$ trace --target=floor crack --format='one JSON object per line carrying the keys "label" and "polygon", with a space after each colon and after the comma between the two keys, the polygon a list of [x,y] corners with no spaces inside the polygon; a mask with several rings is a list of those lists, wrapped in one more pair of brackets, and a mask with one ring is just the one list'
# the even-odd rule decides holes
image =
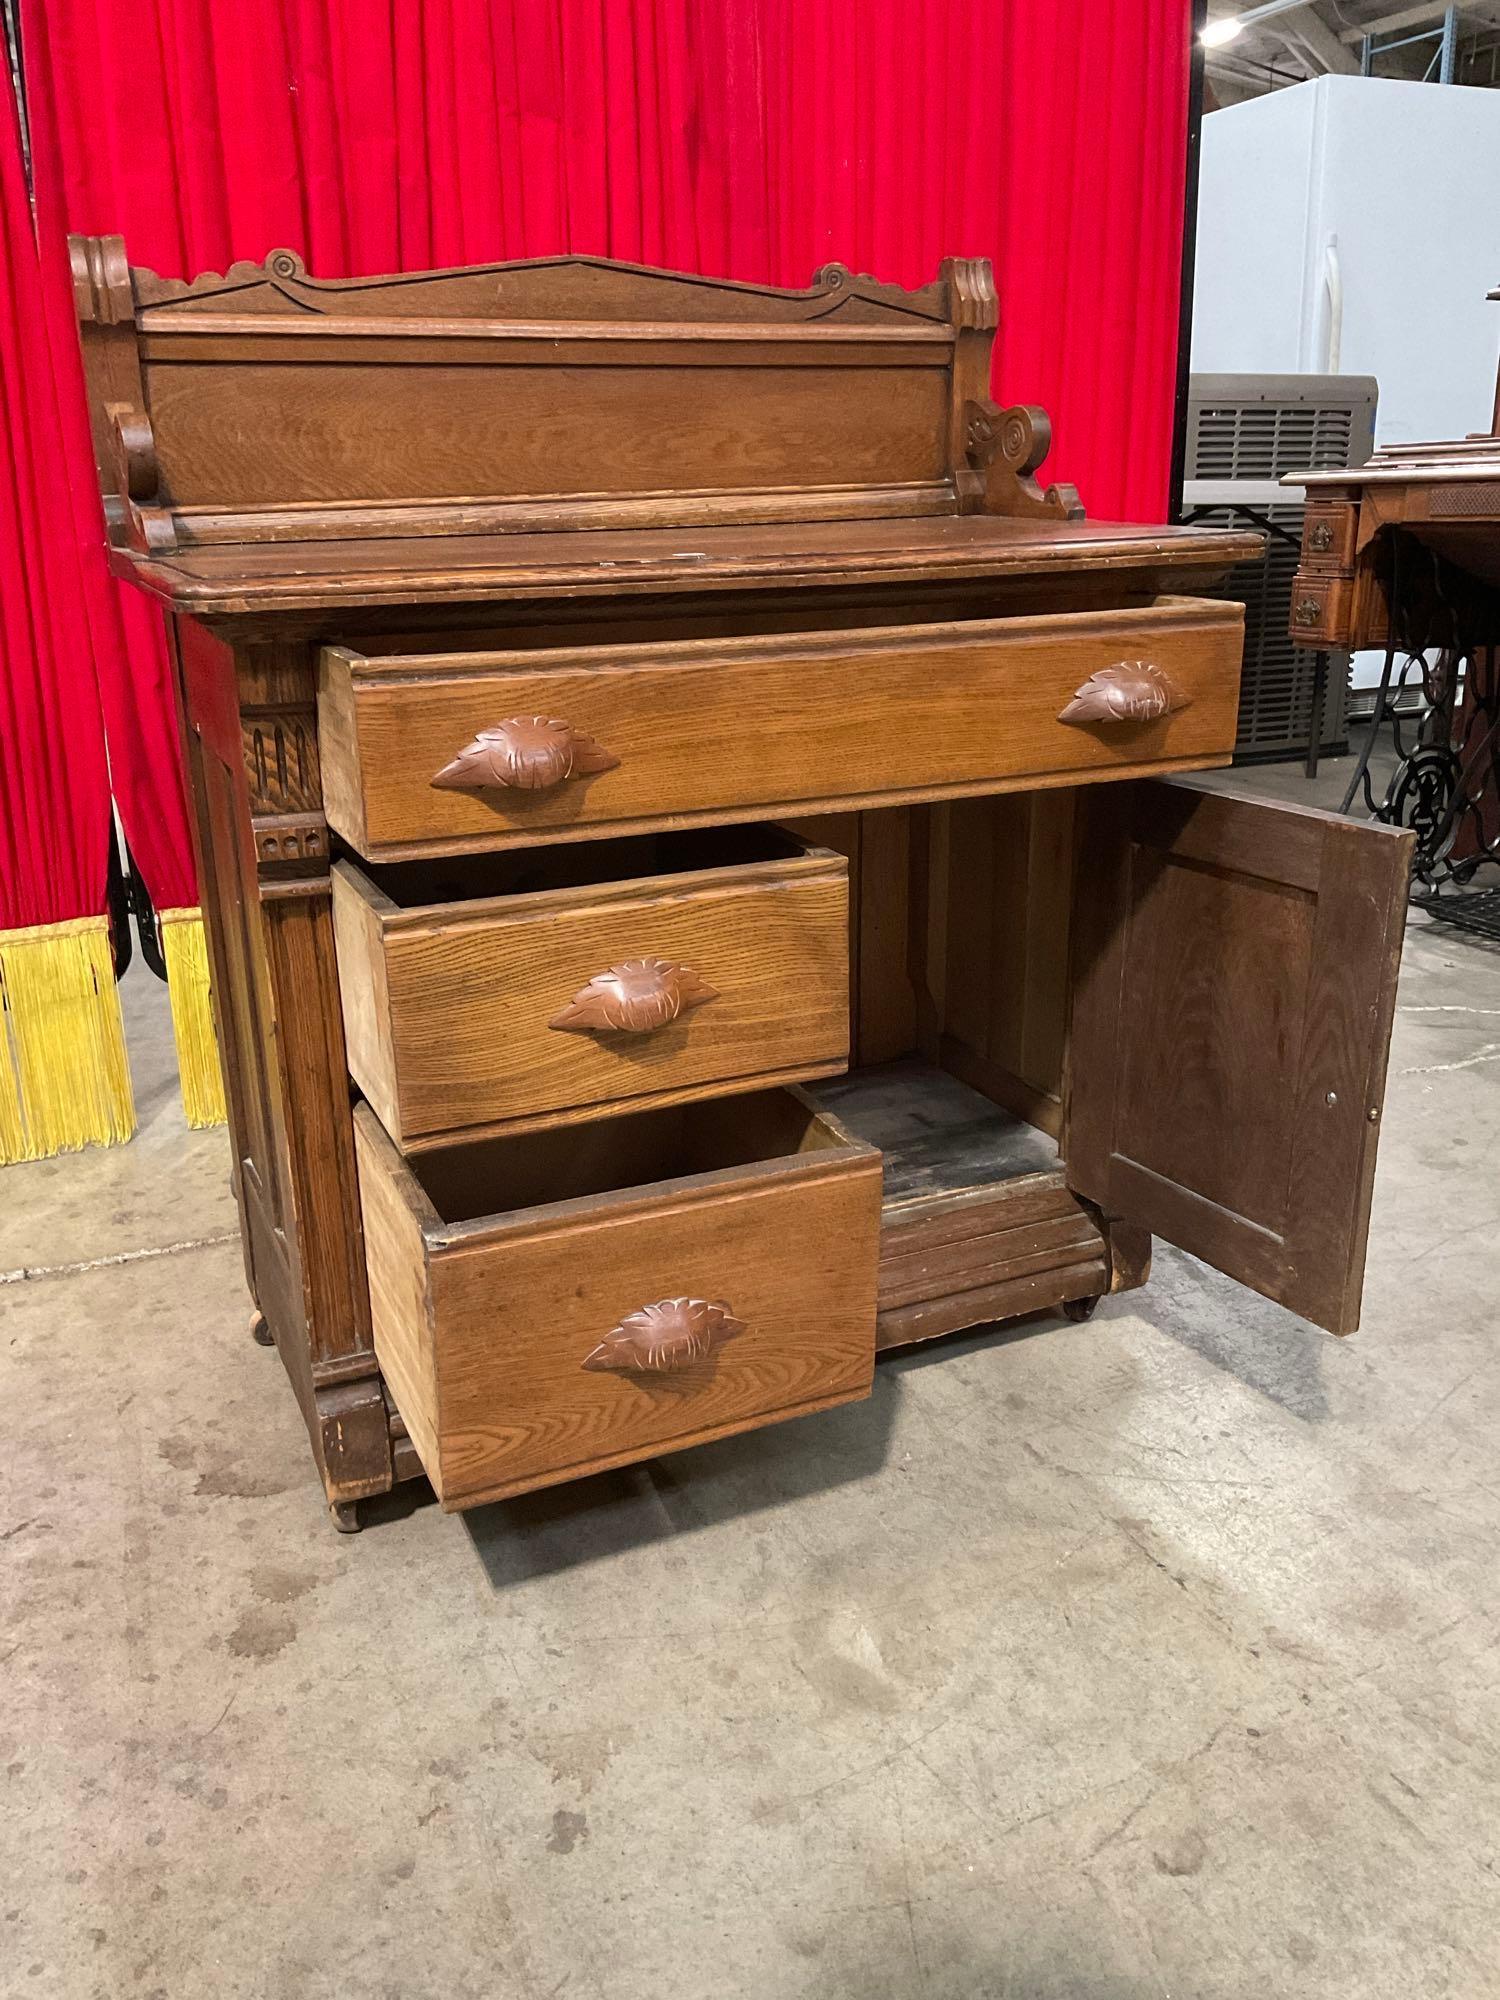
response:
{"label": "floor crack", "polygon": [[145,1247],[57,1265],[24,1265],[0,1272],[0,1285],[87,1274],[92,1272],[229,1244],[239,1240],[238,1231],[227,1231],[206,1236],[174,1242],[166,1245]]}

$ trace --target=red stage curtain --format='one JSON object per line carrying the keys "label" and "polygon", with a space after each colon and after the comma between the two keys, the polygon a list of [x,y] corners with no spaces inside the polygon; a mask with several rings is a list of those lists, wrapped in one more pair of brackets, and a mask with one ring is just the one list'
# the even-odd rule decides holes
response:
{"label": "red stage curtain", "polygon": [[[339,276],[576,251],[799,286],[831,258],[912,285],[929,280],[943,254],[990,255],[1002,304],[995,394],[1046,406],[1055,422],[1048,476],[1074,480],[1095,517],[1160,518],[1167,504],[1175,369],[1191,9],[1173,0],[747,0],[139,0],[33,0],[22,8],[43,210],[78,231],[123,233],[132,262],[184,276],[290,245],[318,276]],[[149,614],[134,604],[100,659],[117,789],[129,839],[158,903],[191,902],[186,829],[158,640]]]}
{"label": "red stage curtain", "polygon": [[[90,589],[71,531],[70,438],[60,410],[78,394],[71,378],[60,384],[54,366],[76,352],[65,252],[55,237],[40,258],[23,168],[14,92],[7,66],[0,92],[0,525],[0,1162],[37,1157],[92,1141],[127,1137],[134,1123],[104,908],[111,796],[88,610]],[[95,587],[104,572],[94,558]]]}
{"label": "red stage curtain", "polygon": [[1172,0],[774,0],[234,0],[38,0],[24,13],[39,124],[54,121],[69,227],[123,233],[133,261],[181,276],[288,245],[328,277],[575,250],[798,286],[830,258],[906,283],[926,281],[942,254],[991,255],[1000,281],[997,394],[1048,406],[1055,423],[1051,476],[1076,480],[1093,515],[1159,519],[1167,501],[1176,343],[1191,9]]}

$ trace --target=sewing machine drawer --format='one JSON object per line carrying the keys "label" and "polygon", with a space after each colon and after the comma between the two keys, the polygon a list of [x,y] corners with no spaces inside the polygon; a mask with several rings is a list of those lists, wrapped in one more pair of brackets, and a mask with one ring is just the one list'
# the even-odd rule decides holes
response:
{"label": "sewing machine drawer", "polygon": [[737,826],[371,868],[340,861],[333,870],[334,920],[349,1069],[394,1139],[409,1149],[461,1134],[551,1123],[835,1073],[845,1067],[849,1050],[848,861],[771,826]]}
{"label": "sewing machine drawer", "polygon": [[795,1091],[771,1091],[706,1106],[682,1106],[561,1130],[471,1143],[409,1159],[398,1151],[367,1104],[356,1107],[356,1144],[377,1358],[420,1459],[446,1509],[473,1505],[867,1396],[874,1358],[882,1158]]}
{"label": "sewing machine drawer", "polygon": [[372,858],[506,846],[1203,767],[1228,760],[1235,738],[1244,610],[1221,600],[1164,598],[1132,609],[710,640],[425,656],[361,654],[326,648],[320,675],[320,732],[326,809],[331,826]]}

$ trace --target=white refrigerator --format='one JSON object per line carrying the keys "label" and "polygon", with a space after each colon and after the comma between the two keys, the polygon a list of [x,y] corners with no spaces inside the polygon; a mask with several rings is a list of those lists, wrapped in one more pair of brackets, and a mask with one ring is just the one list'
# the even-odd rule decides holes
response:
{"label": "white refrigerator", "polygon": [[[1191,361],[1194,372],[1369,374],[1378,380],[1376,444],[1452,438],[1490,428],[1500,352],[1500,304],[1485,297],[1500,281],[1500,91],[1332,74],[1210,113],[1203,121]],[[1378,679],[1378,661],[1369,655],[1356,660],[1356,686]]]}

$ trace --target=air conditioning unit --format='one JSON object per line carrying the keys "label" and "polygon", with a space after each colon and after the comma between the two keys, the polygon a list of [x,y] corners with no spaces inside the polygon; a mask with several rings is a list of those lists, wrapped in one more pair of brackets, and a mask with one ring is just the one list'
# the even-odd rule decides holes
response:
{"label": "air conditioning unit", "polygon": [[[1315,655],[1292,644],[1288,635],[1292,582],[1298,563],[1303,511],[1301,499],[1278,483],[1285,473],[1314,469],[1338,469],[1363,463],[1373,453],[1377,387],[1374,377],[1288,374],[1194,374],[1190,379],[1183,518],[1210,525],[1258,525],[1269,531],[1265,555],[1232,571],[1224,592],[1246,604],[1246,637],[1235,760],[1283,760],[1308,753],[1312,741],[1316,687]],[[1330,654],[1317,745],[1321,754],[1347,749],[1348,653]]]}

